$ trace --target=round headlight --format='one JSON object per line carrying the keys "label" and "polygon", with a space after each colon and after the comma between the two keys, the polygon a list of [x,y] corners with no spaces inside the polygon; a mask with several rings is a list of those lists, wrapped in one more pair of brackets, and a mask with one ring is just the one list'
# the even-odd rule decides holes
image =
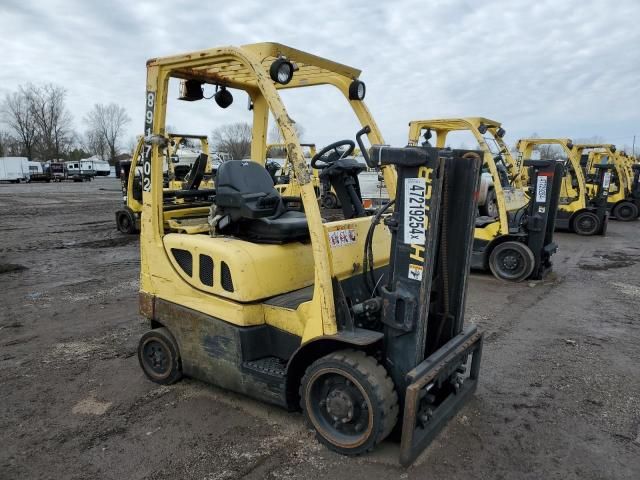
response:
{"label": "round headlight", "polygon": [[233,97],[231,93],[224,86],[214,94],[214,99],[215,101],[221,108],[225,109],[231,105],[233,101]]}
{"label": "round headlight", "polygon": [[288,84],[291,80],[293,76],[294,68],[292,63],[285,59],[280,58],[275,60],[272,64],[270,68],[270,76],[272,80],[278,83],[283,84]]}
{"label": "round headlight", "polygon": [[357,80],[353,80],[349,87],[349,100],[363,100],[365,96],[366,92],[366,87],[363,81]]}

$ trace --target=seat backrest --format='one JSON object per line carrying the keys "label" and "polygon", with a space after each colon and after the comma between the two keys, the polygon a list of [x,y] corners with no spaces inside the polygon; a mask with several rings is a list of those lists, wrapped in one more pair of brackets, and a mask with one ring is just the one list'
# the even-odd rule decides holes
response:
{"label": "seat backrest", "polygon": [[282,198],[274,187],[272,178],[264,167],[253,161],[231,160],[221,164],[215,177],[216,195],[216,204],[221,213],[230,216],[233,221],[242,218],[258,218],[272,216],[284,209]]}
{"label": "seat backrest", "polygon": [[203,178],[205,169],[207,163],[208,155],[201,153],[196,159],[189,172],[185,178],[186,182],[184,189],[187,190],[197,190]]}

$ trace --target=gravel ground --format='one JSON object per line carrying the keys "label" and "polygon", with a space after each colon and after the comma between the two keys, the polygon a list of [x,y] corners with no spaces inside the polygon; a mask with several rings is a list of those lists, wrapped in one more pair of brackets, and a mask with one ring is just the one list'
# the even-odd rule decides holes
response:
{"label": "gravel ground", "polygon": [[527,479],[639,479],[640,473],[640,251],[638,223],[610,223],[608,237],[583,238],[568,234],[556,234],[560,250],[555,256],[554,273],[543,282],[506,285],[485,274],[471,275],[466,317],[478,323],[486,334],[480,385],[474,397],[411,468],[405,470],[397,465],[398,445],[388,442],[369,455],[353,459],[338,456],[320,447],[300,416],[188,379],[166,388],[147,381],[137,363],[135,348],[144,326],[137,313],[139,254],[137,236],[124,236],[115,230],[114,213],[121,199],[117,179],[99,179],[91,183],[0,185],[0,406],[0,479],[221,479],[339,478],[360,479],[395,478],[466,479],[470,478]]}

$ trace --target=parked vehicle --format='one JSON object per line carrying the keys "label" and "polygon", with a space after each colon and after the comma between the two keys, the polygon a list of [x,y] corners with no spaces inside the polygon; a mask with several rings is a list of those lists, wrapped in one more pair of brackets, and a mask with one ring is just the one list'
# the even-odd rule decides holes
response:
{"label": "parked vehicle", "polygon": [[29,160],[25,157],[0,157],[0,181],[8,181],[14,183],[19,183],[23,181],[29,181]]}
{"label": "parked vehicle", "polygon": [[75,182],[90,181],[95,177],[96,173],[94,169],[91,161],[83,160],[78,161],[72,161],[64,162],[67,170],[67,178],[71,179]]}
{"label": "parked vehicle", "polygon": [[51,176],[43,164],[43,163],[36,161],[28,161],[29,173],[29,182],[45,182],[49,183],[51,180]]}
{"label": "parked vehicle", "polygon": [[67,179],[67,171],[65,163],[61,162],[51,161],[45,164],[44,169],[50,174],[51,180],[60,182]]}

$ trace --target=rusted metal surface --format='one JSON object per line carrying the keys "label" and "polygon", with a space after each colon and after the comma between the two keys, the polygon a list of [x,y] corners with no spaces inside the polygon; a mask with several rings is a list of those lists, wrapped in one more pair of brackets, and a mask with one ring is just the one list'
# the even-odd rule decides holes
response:
{"label": "rusted metal surface", "polygon": [[155,319],[155,296],[142,291],[139,291],[139,313],[144,316],[148,319],[151,320]]}
{"label": "rusted metal surface", "polygon": [[239,327],[209,315],[160,299],[155,300],[155,320],[168,329],[174,337],[178,345],[184,374],[191,377],[280,406],[286,406],[284,390],[284,382],[269,382],[250,374],[243,367],[243,356],[240,330],[244,327]]}

